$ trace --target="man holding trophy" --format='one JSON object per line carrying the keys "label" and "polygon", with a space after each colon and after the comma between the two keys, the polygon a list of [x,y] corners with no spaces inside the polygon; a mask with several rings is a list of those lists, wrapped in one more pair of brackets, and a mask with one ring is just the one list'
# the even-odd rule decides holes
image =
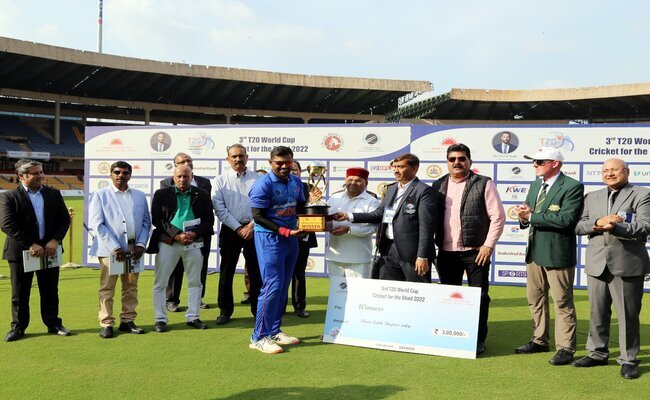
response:
{"label": "man holding trophy", "polygon": [[272,149],[269,161],[271,172],[256,182],[248,193],[254,221],[254,239],[263,285],[259,294],[255,328],[251,337],[249,348],[272,354],[284,352],[281,346],[301,343],[298,338],[287,335],[280,329],[284,310],[287,299],[288,289],[298,255],[298,239],[305,234],[297,228],[297,210],[305,205],[305,196],[301,180],[291,173],[293,162],[293,152],[288,146],[277,146]]}

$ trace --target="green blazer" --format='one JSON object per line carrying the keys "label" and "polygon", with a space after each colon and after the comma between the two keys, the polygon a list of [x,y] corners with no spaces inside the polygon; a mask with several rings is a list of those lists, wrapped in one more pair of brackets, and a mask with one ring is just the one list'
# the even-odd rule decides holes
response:
{"label": "green blazer", "polygon": [[[534,262],[538,265],[548,268],[562,268],[575,267],[576,263],[577,242],[575,232],[575,227],[580,220],[583,206],[584,185],[577,181],[560,173],[556,181],[549,190],[540,212],[531,214],[530,220],[528,225],[521,224],[521,228],[529,227],[531,231],[529,237],[526,259],[527,263]],[[543,180],[538,179],[531,183],[525,202],[534,209]]]}

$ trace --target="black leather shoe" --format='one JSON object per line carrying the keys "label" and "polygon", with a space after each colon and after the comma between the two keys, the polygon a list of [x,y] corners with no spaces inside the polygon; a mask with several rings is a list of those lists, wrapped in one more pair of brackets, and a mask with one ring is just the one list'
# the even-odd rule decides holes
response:
{"label": "black leather shoe", "polygon": [[604,366],[608,364],[608,360],[606,359],[601,359],[603,360],[593,358],[589,356],[586,356],[574,362],[571,364],[575,367],[587,367]]}
{"label": "black leather shoe", "polygon": [[53,334],[55,334],[61,336],[70,336],[73,334],[63,326],[59,325],[60,326],[56,326],[48,328],[48,333]]}
{"label": "black leather shoe", "polygon": [[639,378],[640,374],[639,374],[637,366],[632,364],[622,364],[620,374],[623,378],[628,379],[634,379]]}
{"label": "black leather shoe", "polygon": [[556,366],[567,365],[571,363],[574,359],[574,357],[573,353],[566,351],[568,350],[560,349],[562,350],[558,350],[556,354],[549,360],[549,363]]}
{"label": "black leather shoe", "polygon": [[486,348],[485,343],[483,342],[479,342],[477,345],[476,354],[479,355],[485,352]]}
{"label": "black leather shoe", "polygon": [[196,328],[194,329],[199,329],[203,330],[208,328],[207,324],[203,323],[200,319],[196,319],[186,323],[187,326],[190,326]]}
{"label": "black leather shoe", "polygon": [[10,342],[15,341],[25,336],[25,334],[23,330],[17,327],[10,330],[5,337],[5,342]]}
{"label": "black leather shoe", "polygon": [[103,327],[100,331],[99,336],[104,339],[113,338],[114,336],[113,326],[108,326],[107,327]]}
{"label": "black leather shoe", "polygon": [[530,354],[544,352],[548,352],[549,350],[549,346],[547,345],[541,345],[530,341],[524,345],[519,347],[515,349],[515,353],[520,354]]}
{"label": "black leather shoe", "polygon": [[173,312],[179,312],[180,310],[180,309],[179,305],[171,302],[167,302],[166,306],[168,311]]}
{"label": "black leather shoe", "polygon": [[167,323],[162,321],[157,321],[154,325],[154,331],[156,332],[160,332],[160,333],[168,331],[167,330]]}
{"label": "black leather shoe", "polygon": [[133,321],[128,321],[130,322],[124,322],[120,323],[119,327],[119,331],[128,332],[128,333],[137,334],[141,334],[145,333],[144,329],[141,328],[136,325]]}
{"label": "black leather shoe", "polygon": [[200,308],[203,309],[209,309],[210,307],[210,305],[206,303],[202,302],[201,301]]}
{"label": "black leather shoe", "polygon": [[308,312],[304,310],[299,310],[301,311],[296,311],[296,315],[300,318],[307,318],[309,317],[309,313]]}
{"label": "black leather shoe", "polygon": [[251,302],[250,296],[249,295],[245,295],[244,299],[242,299],[240,303],[243,304],[250,304]]}
{"label": "black leather shoe", "polygon": [[227,324],[230,320],[230,317],[226,315],[223,314],[218,316],[215,323],[217,324],[215,325],[223,325]]}

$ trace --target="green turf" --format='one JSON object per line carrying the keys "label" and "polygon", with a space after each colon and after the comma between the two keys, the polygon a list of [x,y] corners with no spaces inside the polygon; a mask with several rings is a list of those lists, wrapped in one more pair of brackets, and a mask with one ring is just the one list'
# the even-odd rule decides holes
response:
{"label": "green turf", "polygon": [[[48,397],[90,399],[113,397],[135,398],[250,399],[341,399],[524,398],[556,399],[579,398],[615,399],[643,396],[650,390],[650,369],[647,365],[650,340],[647,311],[642,316],[642,378],[628,382],[618,376],[619,368],[612,360],[609,366],[582,370],[571,367],[555,367],[548,364],[551,353],[532,355],[514,355],[513,348],[529,340],[530,322],[523,288],[493,287],[489,338],[485,355],[477,360],[467,360],[392,352],[320,343],[326,307],[328,280],[323,278],[308,278],[309,319],[300,319],[289,313],[285,320],[285,331],[304,339],[305,343],[291,347],[282,355],[267,355],[248,349],[247,344],[253,322],[246,306],[237,304],[233,321],[222,328],[213,325],[219,311],[214,308],[218,275],[209,275],[207,300],[214,307],[202,312],[202,319],[211,325],[207,331],[198,331],[185,326],[182,313],[170,313],[170,332],[162,334],[152,332],[153,316],[151,294],[153,275],[151,271],[143,273],[140,280],[140,301],[138,323],[149,332],[143,336],[122,334],[111,340],[98,338],[97,305],[98,271],[91,269],[63,270],[60,281],[61,315],[66,326],[75,332],[75,336],[63,338],[45,334],[38,310],[38,290],[32,292],[32,322],[26,338],[12,343],[0,342],[0,399],[31,399]],[[585,291],[576,291],[579,322],[579,355],[583,355],[586,337],[588,304]],[[0,303],[5,305],[1,320],[8,331],[10,289],[8,279],[0,282]],[[244,288],[241,276],[237,275],[235,284],[237,301]],[[6,267],[0,267],[2,273],[8,272]]]}
{"label": "green turf", "polygon": [[[213,325],[218,313],[215,305],[218,274],[208,275],[206,299],[213,307],[200,315],[211,326],[206,332],[185,327],[183,313],[170,313],[170,332],[162,334],[152,332],[153,316],[151,293],[154,272],[148,271],[141,274],[138,324],[149,332],[143,336],[122,334],[111,340],[98,338],[97,307],[98,271],[93,269],[62,270],[60,282],[61,314],[65,325],[76,333],[69,339],[48,335],[40,319],[36,284],[32,292],[32,319],[26,338],[12,343],[0,342],[0,400],[50,398],[83,399],[123,398],[130,399],[429,399],[610,399],[644,398],[650,391],[650,318],[647,298],[642,317],[641,379],[627,382],[618,376],[619,368],[612,359],[609,366],[587,369],[550,366],[547,361],[552,354],[514,355],[513,349],[529,340],[530,320],[523,287],[493,287],[488,341],[486,354],[476,361],[392,352],[320,343],[326,310],[328,279],[308,277],[308,320],[287,314],[284,325],[286,333],[301,337],[305,342],[279,355],[266,355],[247,348],[253,322],[247,306],[237,304],[232,323],[221,327]],[[576,291],[579,356],[583,356],[588,324],[588,304],[586,291]],[[10,329],[10,286],[8,278],[0,282],[0,329]],[[65,201],[76,209],[74,262],[80,263],[82,199]],[[237,274],[235,281],[236,301],[243,291],[243,279]],[[612,332],[612,353],[617,356],[617,325]],[[9,275],[5,261],[0,267],[0,274]]]}

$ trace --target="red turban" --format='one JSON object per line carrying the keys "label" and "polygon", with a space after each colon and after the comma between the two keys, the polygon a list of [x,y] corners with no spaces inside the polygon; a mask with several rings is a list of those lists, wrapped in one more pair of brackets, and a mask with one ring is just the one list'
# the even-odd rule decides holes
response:
{"label": "red turban", "polygon": [[352,176],[356,176],[361,178],[367,181],[369,176],[369,171],[363,168],[348,168],[346,171],[346,178]]}

